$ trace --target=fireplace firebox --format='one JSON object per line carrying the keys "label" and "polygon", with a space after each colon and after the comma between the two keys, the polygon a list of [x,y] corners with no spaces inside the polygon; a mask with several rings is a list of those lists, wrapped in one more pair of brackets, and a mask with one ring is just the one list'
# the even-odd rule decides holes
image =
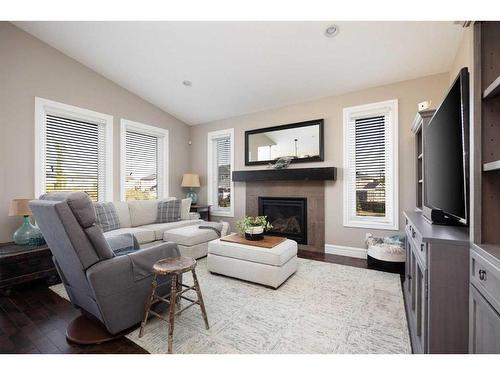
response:
{"label": "fireplace firebox", "polygon": [[267,216],[269,222],[272,224],[273,228],[266,233],[269,235],[282,236],[294,240],[300,244],[307,244],[307,198],[258,197],[259,209],[259,216],[263,215]]}

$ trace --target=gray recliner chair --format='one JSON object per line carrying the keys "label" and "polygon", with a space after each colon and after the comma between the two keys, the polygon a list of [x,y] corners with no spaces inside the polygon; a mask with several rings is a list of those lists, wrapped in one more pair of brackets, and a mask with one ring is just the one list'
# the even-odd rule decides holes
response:
{"label": "gray recliner chair", "polygon": [[[102,230],[96,223],[96,216],[92,202],[86,193],[80,192],[71,193],[49,193],[36,200],[31,201],[29,205],[45,239],[52,252],[55,264],[72,304],[90,314],[102,323],[110,334],[114,335],[133,326],[143,320],[144,306],[151,287],[152,267],[155,262],[161,259],[181,256],[175,243],[164,243],[145,249],[141,249],[126,255],[116,256],[105,239]],[[166,294],[170,288],[167,277],[158,281],[165,284],[161,286],[160,293]]]}

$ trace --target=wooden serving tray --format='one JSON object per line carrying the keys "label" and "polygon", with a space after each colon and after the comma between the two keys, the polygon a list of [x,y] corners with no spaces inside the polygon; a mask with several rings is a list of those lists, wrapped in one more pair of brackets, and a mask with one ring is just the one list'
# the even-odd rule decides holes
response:
{"label": "wooden serving tray", "polygon": [[284,237],[270,236],[264,236],[264,240],[251,241],[253,240],[248,240],[238,234],[231,234],[220,238],[221,241],[236,243],[240,244],[253,246],[265,248],[272,248],[278,245],[288,239]]}

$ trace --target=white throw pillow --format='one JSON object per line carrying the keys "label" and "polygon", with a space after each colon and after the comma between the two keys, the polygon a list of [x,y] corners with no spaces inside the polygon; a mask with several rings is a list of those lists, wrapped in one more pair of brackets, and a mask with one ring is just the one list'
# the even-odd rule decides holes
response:
{"label": "white throw pillow", "polygon": [[181,200],[181,220],[189,220],[191,219],[189,214],[190,212],[191,202],[191,198],[186,198]]}
{"label": "white throw pillow", "polygon": [[128,202],[125,202],[117,201],[112,203],[114,204],[119,220],[120,224],[120,228],[127,228],[131,227],[131,222],[129,210]]}
{"label": "white throw pillow", "polygon": [[157,218],[158,208],[158,200],[139,200],[135,201],[128,201],[131,223],[132,227],[142,226],[143,225],[155,223]]}

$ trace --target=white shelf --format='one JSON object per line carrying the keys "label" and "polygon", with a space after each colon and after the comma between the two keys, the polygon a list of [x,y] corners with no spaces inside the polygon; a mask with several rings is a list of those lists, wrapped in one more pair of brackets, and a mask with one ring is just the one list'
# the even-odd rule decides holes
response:
{"label": "white shelf", "polygon": [[500,160],[495,161],[486,163],[483,164],[483,171],[487,172],[488,171],[500,170]]}
{"label": "white shelf", "polygon": [[500,94],[500,76],[499,76],[485,89],[483,93],[483,99],[492,98]]}

